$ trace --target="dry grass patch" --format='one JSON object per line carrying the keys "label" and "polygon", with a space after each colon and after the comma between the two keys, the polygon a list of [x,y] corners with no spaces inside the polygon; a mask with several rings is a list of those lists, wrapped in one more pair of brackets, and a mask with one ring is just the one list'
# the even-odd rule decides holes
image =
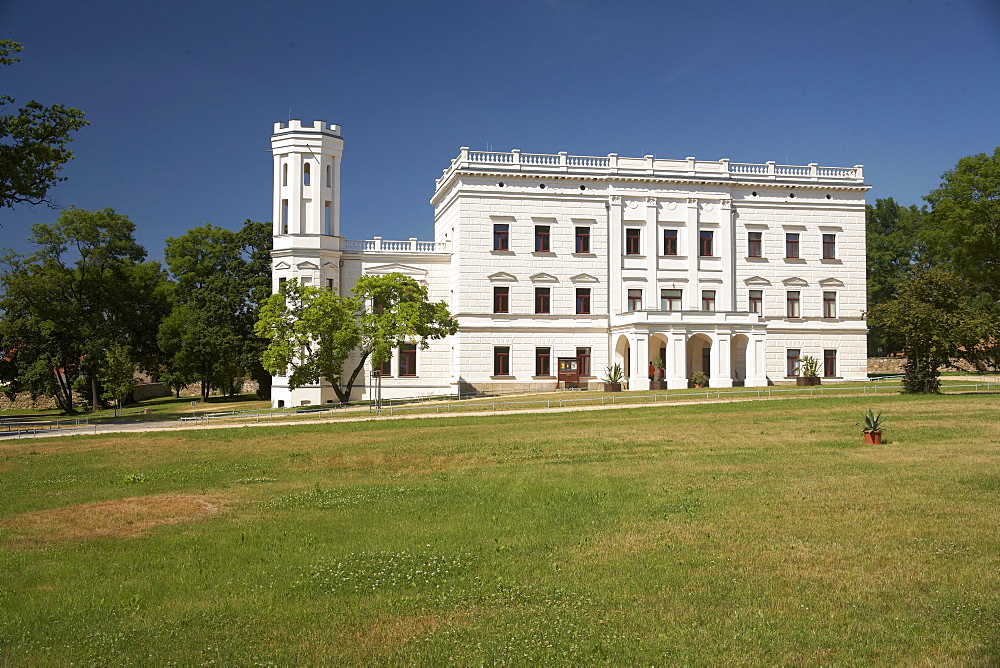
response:
{"label": "dry grass patch", "polygon": [[178,494],[120,499],[25,513],[0,521],[0,529],[10,533],[15,544],[34,545],[59,541],[78,541],[101,537],[131,537],[141,534],[155,526],[200,520],[216,514],[227,506],[229,499],[220,495],[182,495]]}

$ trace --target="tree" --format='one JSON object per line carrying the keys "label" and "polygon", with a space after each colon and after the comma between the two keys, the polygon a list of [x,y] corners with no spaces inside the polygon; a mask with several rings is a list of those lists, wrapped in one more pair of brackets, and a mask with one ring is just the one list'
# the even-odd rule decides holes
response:
{"label": "tree", "polygon": [[[925,254],[918,237],[927,210],[915,206],[903,207],[890,198],[877,200],[874,206],[866,205],[867,295],[869,308],[888,302],[896,292],[896,285],[920,260]],[[882,356],[902,350],[904,342],[876,323],[869,321],[868,349],[871,356]]]}
{"label": "tree", "polygon": [[[0,206],[12,208],[19,203],[37,204],[49,203],[48,192],[51,187],[66,178],[58,176],[59,169],[74,156],[66,146],[72,139],[70,134],[87,125],[82,111],[60,105],[46,106],[31,100],[14,115],[0,115]],[[10,65],[21,60],[12,55],[21,51],[23,47],[18,43],[8,39],[0,41],[0,65]],[[10,96],[0,94],[0,106],[15,102]]]}
{"label": "tree", "polygon": [[114,344],[105,352],[105,362],[99,372],[99,379],[103,388],[102,398],[115,402],[115,416],[117,416],[123,400],[134,387],[135,366],[129,348],[122,344]]}
{"label": "tree", "polygon": [[955,168],[944,173],[941,185],[924,198],[932,205],[922,236],[928,247],[932,262],[943,265],[968,280],[976,293],[1000,297],[1000,146],[990,155],[982,153],[960,159]]}
{"label": "tree", "polygon": [[269,396],[270,377],[265,373],[259,359],[266,343],[253,333],[259,304],[270,292],[270,259],[271,237],[269,224],[249,221],[237,232],[209,224],[191,229],[180,237],[167,239],[165,259],[176,282],[173,293],[174,309],[160,328],[159,343],[168,358],[167,369],[171,377],[202,381],[202,400],[207,400],[210,391],[215,387],[230,395],[239,391],[244,374],[257,378],[262,396]]}
{"label": "tree", "polygon": [[163,287],[164,275],[157,262],[144,262],[145,250],[133,240],[134,223],[111,209],[87,211],[71,207],[61,213],[56,223],[33,225],[31,240],[40,248],[29,256],[8,252],[0,258],[0,337],[13,352],[15,384],[38,395],[54,396],[63,410],[73,412],[73,389],[82,375],[89,385],[94,409],[99,403],[99,373],[106,360],[106,352],[115,342],[129,346],[137,364],[154,353],[149,333],[157,328],[165,308]]}
{"label": "tree", "polygon": [[427,288],[410,277],[394,273],[385,275],[366,275],[358,279],[349,296],[341,297],[331,292],[289,281],[263,304],[256,328],[257,333],[269,341],[263,357],[264,367],[273,375],[287,375],[291,390],[326,378],[343,404],[349,401],[353,387],[369,358],[375,366],[390,360],[394,349],[405,343],[414,343],[425,350],[431,341],[457,332],[457,322],[450,316],[445,302],[429,302]]}
{"label": "tree", "polygon": [[902,338],[907,359],[903,384],[905,393],[938,393],[940,384],[940,367],[952,365],[952,359],[959,356],[961,350],[975,347],[988,333],[989,322],[969,303],[967,281],[942,267],[916,270],[898,283],[896,297],[871,309],[868,316],[871,320]]}

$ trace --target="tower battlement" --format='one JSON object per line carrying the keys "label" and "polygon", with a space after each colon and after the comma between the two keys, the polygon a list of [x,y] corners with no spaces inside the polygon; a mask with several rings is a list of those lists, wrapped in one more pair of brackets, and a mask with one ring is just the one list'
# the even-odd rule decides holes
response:
{"label": "tower battlement", "polygon": [[340,138],[341,130],[341,126],[337,124],[331,124],[321,120],[314,120],[310,125],[298,119],[292,119],[287,122],[275,122],[273,135],[297,132],[318,132],[331,133]]}

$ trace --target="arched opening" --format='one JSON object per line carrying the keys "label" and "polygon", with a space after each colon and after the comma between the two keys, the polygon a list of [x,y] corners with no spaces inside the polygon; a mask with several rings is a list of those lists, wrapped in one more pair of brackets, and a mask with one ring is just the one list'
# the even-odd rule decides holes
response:
{"label": "arched opening", "polygon": [[711,338],[704,334],[695,334],[688,339],[686,349],[686,355],[687,377],[690,382],[693,373],[700,372],[704,373],[707,377],[711,378],[711,357],[713,344]]}
{"label": "arched opening", "polygon": [[326,176],[326,184],[325,182],[326,187],[332,187],[332,166],[327,165],[325,170]]}
{"label": "arched opening", "polygon": [[[666,376],[669,372],[667,366],[668,355],[667,357],[668,342],[665,336],[661,334],[653,334],[649,339],[648,352],[650,381],[656,383],[665,383]],[[659,389],[667,387],[665,384],[660,386],[655,386],[651,389]]]}
{"label": "arched opening", "polygon": [[621,366],[626,380],[630,375],[630,346],[627,336],[621,335],[618,339],[615,349],[615,354],[613,364],[617,364]]}
{"label": "arched opening", "polygon": [[282,165],[282,186],[288,186],[288,164],[286,163]]}
{"label": "arched opening", "polygon": [[306,162],[303,169],[303,186],[310,186],[310,163]]}
{"label": "arched opening", "polygon": [[749,338],[744,334],[733,336],[731,346],[731,364],[733,383],[734,386],[740,387],[744,386],[747,375],[747,353],[749,342]]}

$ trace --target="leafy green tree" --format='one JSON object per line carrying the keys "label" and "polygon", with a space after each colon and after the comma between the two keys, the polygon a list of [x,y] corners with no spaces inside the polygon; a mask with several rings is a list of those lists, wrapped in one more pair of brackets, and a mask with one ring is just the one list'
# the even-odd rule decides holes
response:
{"label": "leafy green tree", "polygon": [[457,323],[451,316],[444,302],[429,302],[426,288],[410,277],[394,273],[385,275],[369,275],[359,278],[349,296],[341,297],[331,292],[289,281],[263,304],[256,328],[258,334],[270,341],[262,359],[265,367],[273,375],[287,375],[291,389],[325,379],[330,383],[341,402],[348,403],[354,385],[369,357],[376,365],[391,359],[392,350],[404,343],[414,343],[425,350],[431,341],[457,332]]}
{"label": "leafy green tree", "polygon": [[990,155],[982,153],[960,159],[955,168],[943,173],[941,185],[924,198],[932,205],[922,235],[929,249],[932,262],[943,265],[967,279],[976,293],[993,295],[994,301],[1000,297],[1000,146]]}
{"label": "leafy green tree", "polygon": [[[918,237],[927,210],[915,206],[903,207],[890,198],[877,200],[874,206],[866,205],[867,261],[867,296],[869,308],[888,302],[895,295],[897,283],[926,255]],[[882,356],[902,350],[904,342],[889,331],[874,322],[869,322],[868,347],[869,355]]]}
{"label": "leafy green tree", "polygon": [[897,295],[890,300],[871,309],[867,317],[902,338],[907,361],[905,366],[904,393],[935,393],[939,391],[941,367],[950,365],[963,349],[974,347],[988,335],[989,321],[970,304],[968,284],[962,277],[942,268],[929,268],[912,272],[897,284]]}
{"label": "leafy green tree", "polygon": [[[15,114],[0,116],[0,206],[12,208],[19,203],[37,204],[48,203],[48,192],[51,187],[66,178],[58,176],[59,169],[74,156],[67,148],[72,133],[87,125],[82,111],[60,105],[45,106],[35,101],[30,101]],[[13,55],[21,51],[23,47],[14,40],[0,40],[0,65],[10,65],[21,60]],[[13,98],[0,94],[0,107],[12,103]]]}
{"label": "leafy green tree", "polygon": [[105,362],[99,372],[99,379],[103,389],[102,398],[115,403],[115,415],[117,416],[123,400],[132,390],[135,384],[134,376],[135,372],[135,366],[131,352],[127,346],[122,344],[114,344],[105,352]]}
{"label": "leafy green tree", "polygon": [[145,262],[145,250],[133,240],[134,224],[126,217],[110,209],[87,211],[71,207],[61,213],[56,223],[33,225],[31,241],[39,247],[33,254],[21,255],[8,251],[0,259],[0,335],[15,352],[17,384],[36,394],[54,396],[63,411],[73,411],[73,388],[77,378],[84,375],[90,388],[92,406],[99,405],[98,375],[106,359],[105,351],[116,342],[126,345],[136,354],[135,362],[153,349],[148,337],[162,317],[165,304],[159,301],[164,275],[156,262]]}
{"label": "leafy green tree", "polygon": [[168,357],[167,370],[175,377],[201,381],[202,399],[206,400],[213,387],[231,395],[239,390],[244,374],[258,379],[261,394],[269,396],[270,377],[265,373],[259,359],[266,343],[253,333],[258,309],[270,286],[270,228],[269,224],[246,221],[239,232],[209,224],[191,229],[181,237],[167,239],[165,259],[176,282],[173,294],[174,308],[159,330],[160,347]]}

